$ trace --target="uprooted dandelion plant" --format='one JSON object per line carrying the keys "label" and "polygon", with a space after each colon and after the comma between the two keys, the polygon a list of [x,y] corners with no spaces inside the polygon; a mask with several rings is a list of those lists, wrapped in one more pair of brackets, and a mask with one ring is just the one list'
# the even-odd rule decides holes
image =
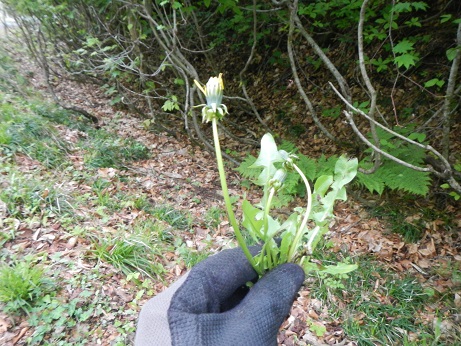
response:
{"label": "uprooted dandelion plant", "polygon": [[[254,183],[263,187],[264,193],[260,203],[253,205],[245,199],[242,204],[243,220],[242,224],[247,230],[253,240],[262,245],[261,251],[253,257],[249,250],[234,214],[229,196],[219,140],[217,123],[228,113],[227,107],[222,103],[224,85],[221,73],[218,77],[211,77],[205,86],[196,81],[193,81],[206,97],[207,104],[202,106],[202,122],[211,122],[218,168],[225,203],[230,223],[235,233],[237,241],[248,260],[259,275],[263,275],[267,271],[282,263],[293,262],[303,265],[312,254],[316,246],[322,237],[328,230],[328,225],[333,215],[334,201],[347,199],[345,186],[356,176],[358,163],[357,159],[348,160],[344,155],[337,160],[333,175],[323,175],[316,180],[313,191],[305,175],[296,164],[296,155],[278,149],[274,139],[271,134],[266,134],[262,137],[259,156],[251,167],[262,171]],[[299,174],[306,188],[306,206],[295,208],[293,213],[283,223],[270,215],[277,193],[283,188],[286,177],[292,173]],[[336,269],[344,273],[355,269],[355,265],[342,266]]]}

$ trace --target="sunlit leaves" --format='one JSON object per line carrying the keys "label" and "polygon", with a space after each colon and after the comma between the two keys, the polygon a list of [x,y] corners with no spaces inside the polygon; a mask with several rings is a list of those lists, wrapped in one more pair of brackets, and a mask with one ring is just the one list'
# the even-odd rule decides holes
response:
{"label": "sunlit leaves", "polygon": [[414,49],[414,43],[406,39],[404,39],[393,47],[393,53],[396,55],[394,61],[399,68],[404,67],[407,69],[413,66],[418,62],[419,58],[416,53]]}

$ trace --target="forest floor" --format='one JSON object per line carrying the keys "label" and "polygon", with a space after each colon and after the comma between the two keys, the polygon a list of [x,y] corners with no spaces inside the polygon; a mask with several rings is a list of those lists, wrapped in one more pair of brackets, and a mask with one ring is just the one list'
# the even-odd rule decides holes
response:
{"label": "forest floor", "polygon": [[[180,131],[174,136],[149,129],[136,115],[112,106],[109,98],[98,85],[77,83],[64,78],[53,80],[55,91],[63,103],[84,109],[99,119],[97,126],[77,114],[54,106],[41,72],[25,54],[5,47],[0,78],[0,245],[0,301],[0,345],[128,345],[132,343],[139,311],[146,300],[165,289],[192,266],[209,255],[236,245],[225,214],[214,157],[193,144]],[[340,261],[358,264],[358,270],[340,277],[322,277],[310,272],[279,334],[279,345],[453,345],[461,343],[461,211],[450,206],[443,212],[416,199],[411,200],[412,208],[391,209],[384,199],[371,208],[350,197],[347,202],[337,203],[325,244],[316,256],[315,263],[326,265]],[[252,185],[241,184],[243,178],[229,166],[227,172],[231,195],[235,197],[234,209],[239,210],[244,194],[252,203],[260,197],[259,190]],[[3,294],[12,289],[13,281],[5,281],[8,267],[23,275],[39,272],[39,279],[24,297],[12,296],[7,300]],[[405,231],[421,233],[416,242],[405,241]],[[402,226],[401,234],[394,233],[396,222]]]}

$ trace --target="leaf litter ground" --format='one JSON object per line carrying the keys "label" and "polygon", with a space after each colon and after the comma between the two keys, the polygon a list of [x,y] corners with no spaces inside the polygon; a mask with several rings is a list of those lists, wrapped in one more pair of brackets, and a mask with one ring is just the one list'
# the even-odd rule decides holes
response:
{"label": "leaf litter ground", "polygon": [[[167,226],[168,232],[191,252],[211,254],[235,245],[228,222],[222,216],[212,227],[206,218],[210,209],[224,210],[214,157],[192,144],[187,137],[178,132],[175,138],[165,133],[148,131],[137,117],[126,111],[114,109],[100,87],[90,84],[83,85],[67,80],[59,80],[55,86],[58,96],[66,102],[85,109],[99,119],[99,127],[115,133],[121,138],[132,138],[144,144],[149,150],[151,158],[127,164],[125,168],[99,168],[93,178],[110,182],[107,192],[112,199],[116,194],[147,197],[150,204],[155,207],[170,206],[187,216],[184,228]],[[135,323],[140,308],[147,299],[166,288],[188,269],[183,255],[174,247],[161,249],[156,259],[165,270],[152,278],[150,287],[140,287],[139,282],[127,280],[126,276],[111,264],[91,258],[87,254],[92,245],[91,236],[69,232],[69,225],[63,225],[58,217],[50,217],[45,224],[38,220],[17,220],[2,227],[14,227],[17,236],[3,245],[7,252],[21,256],[30,253],[43,256],[43,261],[51,266],[57,280],[68,283],[57,295],[67,303],[79,298],[84,305],[83,293],[92,295],[100,310],[93,308],[88,317],[81,320],[76,328],[68,330],[63,338],[71,344],[83,335],[91,335],[86,344],[114,345],[132,342]],[[441,295],[450,293],[456,307],[461,308],[461,288],[445,270],[452,268],[452,264],[461,262],[459,229],[461,225],[460,210],[451,210],[459,232],[447,232],[442,221],[427,224],[422,239],[416,243],[406,243],[399,234],[390,233],[382,219],[371,216],[360,202],[351,199],[346,203],[338,204],[328,237],[333,245],[329,251],[336,253],[345,252],[353,256],[368,255],[379,261],[386,270],[415,276],[425,287],[432,288]],[[344,332],[341,318],[331,314],[328,303],[312,295],[308,278],[279,334],[279,345],[356,345]],[[68,195],[84,195],[91,192],[92,186],[74,178],[85,171],[85,150],[76,145],[85,133],[59,125],[55,125],[61,137],[72,149],[69,155],[74,170],[65,172],[51,172],[40,163],[26,156],[19,155],[15,159],[18,169],[27,176],[45,180],[51,174],[61,182],[60,187]],[[119,233],[120,224],[126,232],[140,220],[154,217],[130,204],[118,208],[110,213],[99,213],[93,200],[74,209],[79,221],[76,226],[93,232],[93,237]],[[15,316],[0,313],[0,345],[25,345],[27,339],[37,333],[37,327],[29,324],[25,315]],[[241,187],[239,174],[227,169],[231,195],[257,200],[260,196],[258,190]],[[17,57],[25,73],[31,76],[30,81],[36,89],[45,92],[46,86],[39,71],[25,57]],[[432,304],[419,311],[416,319],[426,324],[433,324],[437,311],[445,309],[443,305]],[[449,314],[446,320],[451,331],[458,331],[461,314]],[[329,303],[341,307],[348,303],[335,296]],[[375,285],[376,290],[387,282],[377,275]],[[0,205],[0,216],[6,220],[7,215]],[[416,213],[407,217],[416,219],[421,216]],[[238,211],[242,198],[235,203]],[[322,327],[324,332],[316,334]]]}

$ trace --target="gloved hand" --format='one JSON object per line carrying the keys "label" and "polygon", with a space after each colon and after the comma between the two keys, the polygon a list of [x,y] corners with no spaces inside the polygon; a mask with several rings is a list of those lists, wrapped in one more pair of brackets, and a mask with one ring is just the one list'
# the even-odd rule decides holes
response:
{"label": "gloved hand", "polygon": [[276,337],[281,324],[289,312],[294,299],[304,280],[304,271],[296,264],[283,264],[274,269],[261,278],[250,290],[246,289],[245,283],[257,280],[257,274],[248,262],[240,248],[222,251],[198,264],[165,291],[148,301],[141,310],[135,340],[135,346],[244,346],[272,346],[277,344]]}

